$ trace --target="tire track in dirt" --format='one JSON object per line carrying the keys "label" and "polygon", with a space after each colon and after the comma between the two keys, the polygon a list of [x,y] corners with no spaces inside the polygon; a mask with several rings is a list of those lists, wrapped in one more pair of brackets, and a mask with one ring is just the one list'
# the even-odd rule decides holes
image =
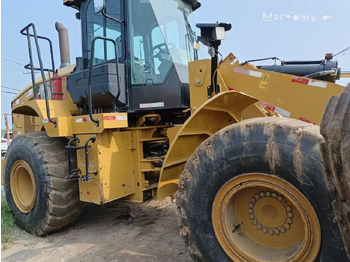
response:
{"label": "tire track in dirt", "polygon": [[2,252],[2,261],[48,261],[52,262],[59,261],[67,261],[71,262],[80,261],[118,261],[122,262],[175,261],[192,261],[179,233],[180,229],[176,221],[176,209],[175,204],[170,202],[170,198],[162,201],[154,200],[141,204],[135,204],[119,201],[101,206],[86,204],[78,221],[66,229],[46,237],[37,237],[29,234],[17,228],[13,229],[14,241],[5,245],[5,249]]}

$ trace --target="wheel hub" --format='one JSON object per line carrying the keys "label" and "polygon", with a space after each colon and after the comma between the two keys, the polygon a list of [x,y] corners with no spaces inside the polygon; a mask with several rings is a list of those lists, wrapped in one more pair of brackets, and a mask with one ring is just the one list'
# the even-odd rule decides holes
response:
{"label": "wheel hub", "polygon": [[304,261],[312,261],[317,257],[321,240],[320,226],[315,212],[305,196],[292,185],[286,181],[275,176],[264,174],[244,174],[229,180],[218,192],[215,198],[212,209],[212,221],[215,234],[219,243],[229,257],[234,261]]}
{"label": "wheel hub", "polygon": [[264,192],[262,191],[254,195],[250,200],[248,207],[249,218],[251,219],[253,224],[257,229],[262,231],[263,233],[267,233],[271,235],[278,235],[287,231],[290,227],[293,222],[293,216],[292,209],[289,203],[280,195],[276,192],[272,192],[268,191]]}
{"label": "wheel hub", "polygon": [[15,203],[18,209],[23,213],[29,213],[32,209],[35,203],[36,197],[36,185],[34,176],[32,171],[30,167],[26,162],[22,160],[17,160],[13,165],[11,169],[10,180],[10,184],[12,196]]}

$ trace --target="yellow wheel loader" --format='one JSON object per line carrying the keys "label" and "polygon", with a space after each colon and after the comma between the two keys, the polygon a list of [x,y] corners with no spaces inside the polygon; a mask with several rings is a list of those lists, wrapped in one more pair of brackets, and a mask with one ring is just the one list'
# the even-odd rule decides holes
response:
{"label": "yellow wheel loader", "polygon": [[[330,54],[320,61],[282,61],[279,65],[255,66],[249,61],[241,63],[232,53],[219,61],[219,47],[231,25],[223,23],[197,24],[201,34],[196,34],[193,13],[201,4],[196,0],[63,0],[64,4],[78,10],[77,18],[81,20],[82,44],[82,56],[76,58],[76,65],[70,65],[67,30],[62,24],[56,23],[60,41],[61,66],[56,70],[50,40],[37,34],[35,24],[30,24],[20,31],[27,38],[30,62],[26,67],[31,71],[33,81],[12,100],[13,125],[15,137],[4,160],[2,179],[7,199],[18,225],[24,230],[40,236],[58,231],[78,218],[82,202],[102,204],[119,199],[141,203],[154,197],[163,198],[176,195],[181,232],[192,256],[197,261],[347,261],[346,253],[341,235],[332,209],[333,193],[328,193],[319,148],[323,140],[318,127],[329,98],[342,92],[344,88],[334,83],[339,77],[340,70]],[[45,42],[49,44],[52,63],[49,68],[44,67],[39,45]],[[211,59],[198,59],[197,41],[208,47]],[[36,70],[42,76],[34,78]]]}

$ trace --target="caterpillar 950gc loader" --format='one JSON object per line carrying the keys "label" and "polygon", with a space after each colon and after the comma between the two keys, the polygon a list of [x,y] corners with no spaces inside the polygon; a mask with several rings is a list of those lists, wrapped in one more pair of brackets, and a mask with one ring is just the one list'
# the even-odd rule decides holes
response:
{"label": "caterpillar 950gc loader", "polygon": [[[346,254],[340,232],[334,221],[332,206],[333,194],[328,193],[323,171],[319,146],[323,139],[316,124],[320,123],[324,109],[330,96],[340,94],[344,88],[333,83],[341,71],[329,55],[322,61],[284,62],[278,66],[255,66],[249,63],[240,63],[233,54],[218,62],[218,48],[231,26],[223,23],[196,25],[201,29],[200,41],[209,47],[211,59],[198,60],[198,54],[193,44],[195,40],[193,13],[201,4],[195,0],[64,0],[64,4],[77,9],[82,28],[82,57],[77,57],[75,65],[70,66],[66,30],[59,22],[56,27],[60,34],[61,68],[56,70],[53,62],[51,68],[44,68],[41,58],[39,41],[49,41],[46,37],[38,36],[34,25],[30,24],[21,31],[28,39],[30,63],[26,67],[32,71],[32,84],[28,86],[12,100],[15,137],[8,151],[2,176],[7,200],[20,227],[37,235],[44,235],[59,230],[79,217],[81,202],[102,204],[118,199],[140,203],[153,197],[163,198],[177,193],[178,212],[182,227],[181,232],[194,259],[207,261],[346,261]],[[32,41],[36,45],[39,67],[33,64]],[[34,79],[34,70],[40,70],[41,77]]]}

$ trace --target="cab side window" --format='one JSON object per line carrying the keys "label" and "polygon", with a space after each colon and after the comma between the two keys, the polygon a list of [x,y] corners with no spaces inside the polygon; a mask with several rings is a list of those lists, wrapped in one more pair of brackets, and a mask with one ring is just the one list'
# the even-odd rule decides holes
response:
{"label": "cab side window", "polygon": [[[87,10],[87,31],[88,53],[88,58],[90,58],[92,46],[92,41],[94,37],[99,36],[110,38],[116,41],[119,60],[124,57],[124,51],[122,48],[123,35],[122,32],[122,26],[117,22],[110,19],[104,17],[101,13],[95,14],[94,10],[93,1],[90,1]],[[99,39],[95,41],[95,51],[94,56],[95,58],[93,62],[94,65],[107,62],[111,60],[115,60],[115,52],[114,45],[110,42]],[[120,20],[122,19],[121,9],[121,0],[106,0],[106,13],[110,16],[114,17]]]}

